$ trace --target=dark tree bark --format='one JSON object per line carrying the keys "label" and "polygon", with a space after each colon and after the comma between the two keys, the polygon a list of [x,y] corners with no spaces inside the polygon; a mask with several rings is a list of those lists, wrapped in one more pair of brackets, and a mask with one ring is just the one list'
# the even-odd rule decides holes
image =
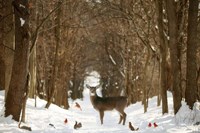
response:
{"label": "dark tree bark", "polygon": [[196,82],[197,76],[197,62],[196,58],[197,50],[197,34],[198,16],[198,9],[199,1],[197,0],[189,0],[188,23],[188,32],[187,49],[187,73],[186,77],[187,79],[185,95],[186,101],[190,108],[192,109],[195,102],[196,102],[197,98],[197,93],[198,95],[197,88],[197,80]]}
{"label": "dark tree bark", "polygon": [[174,113],[176,114],[181,106],[181,102],[182,98],[180,84],[181,84],[180,69],[180,60],[178,54],[178,32],[177,19],[176,14],[175,1],[173,0],[166,0],[166,7],[168,19],[169,37],[170,56],[171,61],[172,75],[173,80],[172,83],[174,108]]}
{"label": "dark tree bark", "polygon": [[0,90],[4,90],[5,88],[5,69],[4,54],[4,47],[0,42],[0,76],[1,74],[0,79]]}
{"label": "dark tree bark", "polygon": [[13,67],[10,85],[5,104],[5,116],[7,116],[12,115],[14,120],[19,121],[20,117],[20,114],[22,110],[22,104],[24,101],[23,97],[25,92],[28,71],[29,51],[29,9],[28,0],[14,0],[13,3],[15,19],[15,50]]}
{"label": "dark tree bark", "polygon": [[159,34],[160,46],[161,62],[161,91],[162,107],[162,113],[165,114],[163,113],[168,113],[168,109],[167,94],[167,72],[166,74],[167,70],[167,60],[166,62],[167,56],[167,46],[164,40],[164,35],[163,18],[163,1],[161,0],[156,0],[157,7],[157,11],[158,19],[157,17]]}
{"label": "dark tree bark", "polygon": [[13,53],[14,45],[14,34],[13,17],[12,4],[12,0],[6,0],[8,1],[1,0],[0,3],[0,32],[0,55],[2,59],[0,65],[1,69],[0,76],[1,74],[0,81],[1,81],[0,85],[2,89],[5,89],[5,98],[7,93],[7,92],[10,81],[12,67],[13,59],[14,51]]}
{"label": "dark tree bark", "polygon": [[[4,50],[3,36],[4,32],[3,34],[4,29],[3,31],[4,27],[3,29],[3,23],[1,22],[3,18],[3,16],[1,16],[2,13],[3,15],[3,10],[0,10],[0,75],[1,75],[0,78],[0,90],[4,90],[5,88],[5,64],[4,59],[5,61],[4,57],[4,53],[5,55]],[[4,5],[2,0],[0,1],[0,5],[3,9],[4,7]]]}
{"label": "dark tree bark", "polygon": [[2,21],[4,30],[5,31],[3,35],[3,44],[6,46],[4,50],[5,62],[5,100],[9,87],[11,76],[13,64],[14,52],[14,23],[13,19],[14,19],[12,3],[13,0],[7,0],[5,3],[5,7],[3,11],[4,13],[7,17]]}
{"label": "dark tree bark", "polygon": [[[3,75],[5,75],[4,70],[4,59],[3,58],[4,52],[3,47],[4,49],[3,44],[3,24],[4,23],[0,22],[0,76],[1,74],[0,81],[0,90],[3,90],[4,84],[4,80],[5,76]],[[2,21],[3,15],[2,16],[3,12],[2,9],[1,11],[0,9],[0,21]],[[3,7],[3,1],[1,0],[0,2],[0,6]]]}

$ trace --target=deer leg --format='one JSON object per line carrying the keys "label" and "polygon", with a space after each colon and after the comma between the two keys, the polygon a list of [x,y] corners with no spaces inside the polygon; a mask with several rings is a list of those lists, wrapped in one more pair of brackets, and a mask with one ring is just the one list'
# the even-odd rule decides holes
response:
{"label": "deer leg", "polygon": [[119,108],[117,108],[115,109],[119,112],[120,116],[119,124],[121,124],[121,123],[123,119],[123,125],[125,125],[126,117],[126,113],[124,112],[125,111]]}
{"label": "deer leg", "polygon": [[126,117],[126,113],[124,111],[123,113],[123,125],[125,125]]}
{"label": "deer leg", "polygon": [[101,124],[103,124],[104,111],[99,111],[100,115]]}
{"label": "deer leg", "polygon": [[123,125],[125,125],[126,118],[126,114],[123,110],[119,109],[116,110],[120,113],[120,119],[119,124],[121,124],[123,118]]}
{"label": "deer leg", "polygon": [[120,119],[118,124],[121,124],[123,116],[120,114]]}

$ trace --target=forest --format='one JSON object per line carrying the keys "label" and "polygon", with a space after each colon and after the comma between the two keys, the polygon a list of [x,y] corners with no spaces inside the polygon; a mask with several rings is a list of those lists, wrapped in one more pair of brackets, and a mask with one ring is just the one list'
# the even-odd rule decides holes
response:
{"label": "forest", "polygon": [[49,109],[52,103],[64,109],[71,110],[70,102],[77,100],[84,100],[83,92],[85,88],[89,88],[85,82],[87,77],[93,72],[99,73],[99,83],[101,87],[102,98],[127,96],[127,107],[141,101],[143,109],[142,113],[148,112],[149,103],[149,99],[155,96],[157,97],[157,106],[161,107],[161,114],[169,113],[168,92],[172,93],[173,101],[173,115],[175,116],[181,107],[184,100],[189,108],[193,111],[195,103],[200,100],[200,7],[199,0],[55,0],[51,1],[47,0],[0,0],[0,91],[5,91],[4,102],[5,100],[3,117],[13,116],[13,120],[21,123],[26,121],[26,110],[27,98],[35,99],[35,108],[37,105],[37,97],[46,101],[44,108]]}

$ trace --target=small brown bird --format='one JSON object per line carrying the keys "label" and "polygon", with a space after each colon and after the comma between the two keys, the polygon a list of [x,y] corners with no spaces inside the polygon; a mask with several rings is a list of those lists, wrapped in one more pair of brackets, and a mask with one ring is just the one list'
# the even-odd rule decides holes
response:
{"label": "small brown bird", "polygon": [[82,123],[80,121],[77,125],[78,128],[81,128],[82,127]]}
{"label": "small brown bird", "polygon": [[67,124],[68,121],[67,118],[64,120],[64,124]]}
{"label": "small brown bird", "polygon": [[56,127],[54,125],[50,123],[49,126],[53,127],[54,128]]}
{"label": "small brown bird", "polygon": [[129,123],[129,129],[132,131],[136,131],[140,129],[138,128],[135,129],[132,125],[130,121]]}
{"label": "small brown bird", "polygon": [[79,105],[76,101],[75,103],[75,107],[79,108],[82,112],[82,109],[80,105],[80,103]]}
{"label": "small brown bird", "polygon": [[155,121],[153,124],[155,128],[159,126],[157,125]]}
{"label": "small brown bird", "polygon": [[76,120],[75,122],[74,129],[78,129],[82,127],[82,125],[79,121],[79,124]]}
{"label": "small brown bird", "polygon": [[151,127],[153,125],[150,123],[149,122],[148,127]]}

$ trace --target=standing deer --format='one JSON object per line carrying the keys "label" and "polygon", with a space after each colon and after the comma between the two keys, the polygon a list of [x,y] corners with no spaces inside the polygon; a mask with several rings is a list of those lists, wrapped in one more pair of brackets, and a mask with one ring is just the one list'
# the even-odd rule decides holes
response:
{"label": "standing deer", "polygon": [[96,89],[100,86],[92,87],[88,85],[85,86],[90,90],[90,99],[92,104],[95,110],[96,108],[97,112],[98,110],[100,115],[101,124],[103,124],[104,111],[112,110],[114,109],[118,111],[120,115],[119,125],[123,119],[123,125],[125,125],[126,117],[126,112],[125,114],[124,110],[127,105],[127,97],[122,96],[116,97],[107,97],[103,98],[98,96],[96,92]]}

